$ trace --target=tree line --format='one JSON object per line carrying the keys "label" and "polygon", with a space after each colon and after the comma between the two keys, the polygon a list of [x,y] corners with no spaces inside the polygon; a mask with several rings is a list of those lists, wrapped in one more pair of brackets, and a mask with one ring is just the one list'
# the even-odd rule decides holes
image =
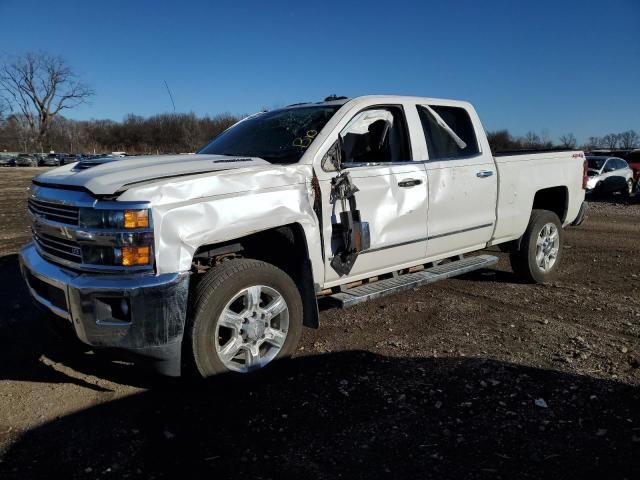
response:
{"label": "tree line", "polygon": [[586,151],[590,151],[598,149],[617,150],[631,150],[635,148],[640,148],[640,136],[635,130],[630,130],[616,134],[612,133],[601,137],[590,136],[588,141],[582,145],[578,145],[577,139],[573,133],[568,133],[560,136],[558,144],[551,141],[545,134],[539,135],[531,130],[526,135],[517,137],[512,135],[507,129],[487,132],[487,135],[492,151],[497,152],[519,150],[539,150],[555,148],[565,148],[572,149],[579,148]]}
{"label": "tree line", "polygon": [[79,121],[57,116],[51,123],[46,134],[42,137],[33,134],[33,132],[19,115],[12,115],[0,122],[0,150],[30,152],[102,153],[116,151],[124,151],[131,154],[152,153],[179,153],[194,152],[239,119],[229,114],[199,117],[192,113],[166,113],[145,118],[132,114],[128,115],[120,122],[109,120],[97,120]]}

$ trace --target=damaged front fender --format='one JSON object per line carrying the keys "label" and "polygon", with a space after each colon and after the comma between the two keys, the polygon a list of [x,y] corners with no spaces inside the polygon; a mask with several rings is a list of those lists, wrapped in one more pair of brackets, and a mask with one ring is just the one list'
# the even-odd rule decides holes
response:
{"label": "damaged front fender", "polygon": [[254,233],[294,223],[301,225],[306,238],[315,283],[322,283],[324,274],[318,221],[313,208],[314,193],[311,187],[312,169],[308,165],[274,166],[267,169],[244,172],[231,170],[213,175],[202,175],[150,184],[128,190],[122,194],[119,200],[145,199],[151,202],[155,228],[156,273],[189,271],[194,254],[199,247],[238,239]]}

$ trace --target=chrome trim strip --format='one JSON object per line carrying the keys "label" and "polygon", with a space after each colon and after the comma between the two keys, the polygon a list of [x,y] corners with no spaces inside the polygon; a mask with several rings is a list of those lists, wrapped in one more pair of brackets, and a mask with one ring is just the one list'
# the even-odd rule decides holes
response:
{"label": "chrome trim strip", "polygon": [[479,229],[486,228],[493,226],[493,223],[487,223],[489,224],[485,224],[477,226],[467,228],[450,232],[441,234],[439,234],[428,237],[429,240],[443,237],[456,234],[462,233]]}
{"label": "chrome trim strip", "polygon": [[[40,247],[37,242],[33,243],[39,255],[50,262],[54,264],[74,270],[79,270],[83,272],[94,273],[116,274],[131,273],[153,273],[154,265],[132,266],[113,266],[89,264],[74,262],[49,254]],[[151,257],[153,257],[154,252],[152,247]],[[73,254],[67,254],[71,256]]]}
{"label": "chrome trim strip", "polygon": [[429,240],[427,239],[429,238],[426,237],[413,240],[383,246],[369,249],[361,252],[362,254],[375,252],[388,249],[407,245],[421,242]]}
{"label": "chrome trim strip", "polygon": [[362,254],[369,253],[412,244],[457,234],[493,226],[493,222],[488,224],[485,224],[454,231],[436,235],[420,238],[413,240],[383,246],[369,249],[361,252]]}
{"label": "chrome trim strip", "polygon": [[60,189],[32,184],[29,198],[37,201],[41,201],[73,207],[101,209],[147,209],[151,207],[150,202],[144,201],[126,201],[100,200],[85,192],[63,189],[65,185],[60,185]]}
{"label": "chrome trim strip", "polygon": [[68,248],[76,248],[78,247],[77,243],[69,241],[69,243],[66,243],[57,237],[53,238],[46,234],[40,234],[33,232],[34,237],[37,237],[41,242],[46,244],[48,242],[56,244]]}
{"label": "chrome trim strip", "polygon": [[[80,240],[94,237],[95,236],[113,236],[117,234],[123,234],[127,235],[134,234],[153,234],[153,228],[129,229],[94,229],[83,227],[78,225],[74,225],[40,217],[36,215],[32,212],[28,211],[31,217],[31,222],[36,222],[41,226],[43,226],[51,232],[60,233],[61,230],[65,230],[64,234],[65,238]],[[74,237],[74,231],[76,234]]]}
{"label": "chrome trim strip", "polygon": [[[34,236],[34,242],[39,248],[40,249],[49,249],[54,250],[68,256],[73,257],[78,257],[81,261],[81,255],[78,255],[46,244],[41,237],[37,236]],[[73,248],[75,247],[71,247],[69,248]]]}
{"label": "chrome trim strip", "polygon": [[365,167],[397,166],[401,166],[421,164],[425,164],[443,161],[468,160],[484,157],[482,152],[479,153],[464,156],[450,157],[445,157],[432,159],[418,160],[419,159],[402,161],[370,162],[352,162],[350,163],[346,162],[342,164],[343,169]]}
{"label": "chrome trim strip", "polygon": [[49,207],[41,204],[37,202],[30,198],[28,207],[40,213],[63,217],[68,217],[77,220],[79,211],[77,208],[76,211],[62,209],[53,207]]}
{"label": "chrome trim strip", "polygon": [[153,229],[149,228],[145,229],[118,230],[112,229],[87,229],[41,218],[31,215],[32,227],[36,234],[40,235],[42,234],[77,243],[79,245],[102,246],[128,246],[147,245],[153,242]]}

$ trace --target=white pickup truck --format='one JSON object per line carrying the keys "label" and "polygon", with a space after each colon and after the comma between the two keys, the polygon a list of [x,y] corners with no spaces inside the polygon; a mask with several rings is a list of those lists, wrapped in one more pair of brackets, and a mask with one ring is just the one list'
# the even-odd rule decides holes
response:
{"label": "white pickup truck", "polygon": [[140,359],[152,360],[159,371],[176,376],[189,366],[204,377],[230,371],[247,372],[294,353],[303,326],[318,327],[318,297],[326,297],[340,308],[491,265],[497,258],[487,254],[463,256],[497,244],[511,253],[514,272],[530,282],[544,282],[559,268],[564,227],[583,218],[586,171],[583,153],[578,150],[493,156],[475,109],[467,102],[416,97],[370,96],[295,105],[251,116],[230,127],[195,155],[129,157],[116,161],[86,160],[51,170],[35,178],[28,198],[34,240],[21,250],[21,268],[32,296],[56,316],[64,318],[82,341],[92,346],[120,349]]}

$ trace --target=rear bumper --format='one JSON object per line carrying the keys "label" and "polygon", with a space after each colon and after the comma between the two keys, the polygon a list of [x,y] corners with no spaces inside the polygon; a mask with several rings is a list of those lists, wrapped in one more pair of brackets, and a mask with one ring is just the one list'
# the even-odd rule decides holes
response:
{"label": "rear bumper", "polygon": [[180,375],[180,351],[186,316],[189,278],[188,272],[157,275],[129,274],[125,275],[87,274],[65,269],[47,261],[38,254],[33,244],[29,244],[20,251],[21,270],[31,294],[36,301],[54,314],[67,320],[81,341],[91,346],[122,349],[138,357],[153,361],[160,372],[170,375]]}

